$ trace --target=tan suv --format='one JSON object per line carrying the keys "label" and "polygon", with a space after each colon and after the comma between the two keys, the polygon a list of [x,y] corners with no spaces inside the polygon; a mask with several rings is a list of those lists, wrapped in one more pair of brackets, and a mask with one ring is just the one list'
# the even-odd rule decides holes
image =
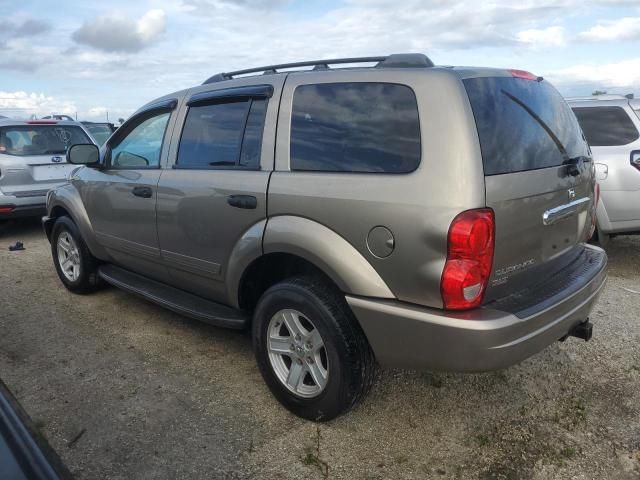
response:
{"label": "tan suv", "polygon": [[491,370],[509,366],[570,335],[590,339],[588,316],[606,277],[606,255],[601,249],[585,244],[594,229],[594,171],[590,152],[570,109],[554,88],[543,79],[519,70],[435,67],[425,55],[405,54],[384,57],[330,60],[279,65],[216,75],[198,87],[167,95],[139,109],[99,150],[93,145],[74,145],[68,156],[70,163],[84,164],[65,185],[50,193],[44,223],[60,280],[72,291],[89,292],[105,281],[183,314],[220,326],[251,330],[259,368],[275,396],[293,412],[308,419],[327,420],[349,409],[366,393],[374,378],[377,365],[463,371]]}

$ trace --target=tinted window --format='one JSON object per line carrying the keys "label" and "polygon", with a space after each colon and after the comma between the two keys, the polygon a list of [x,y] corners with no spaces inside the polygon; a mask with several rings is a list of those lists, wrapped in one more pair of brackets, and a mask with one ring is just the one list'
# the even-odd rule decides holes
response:
{"label": "tinted window", "polygon": [[244,135],[242,149],[239,163],[241,167],[250,168],[259,168],[261,148],[262,146],[262,137],[265,119],[267,100],[253,100],[247,120]]}
{"label": "tinted window", "polygon": [[534,81],[505,77],[486,77],[463,80],[470,100],[475,119],[481,147],[485,175],[493,175],[559,166],[569,159],[589,155],[588,146],[584,141],[576,119],[560,94],[546,81]]}
{"label": "tinted window", "polygon": [[96,141],[99,145],[103,145],[110,136],[111,136],[112,130],[109,125],[103,124],[91,124],[89,125],[85,125],[85,127]]}
{"label": "tinted window", "polygon": [[75,144],[82,144],[93,143],[81,128],[74,126],[40,125],[38,126],[16,126],[0,128],[0,154],[6,154],[20,156],[46,155],[53,154],[65,154],[68,148]]}
{"label": "tinted window", "polygon": [[405,173],[415,170],[420,162],[421,148],[417,103],[413,92],[408,86],[380,83],[334,83],[330,84],[304,85],[296,88],[293,100],[290,155],[292,170],[323,171]]}
{"label": "tinted window", "polygon": [[159,166],[160,162],[160,156],[166,127],[170,116],[170,112],[162,112],[148,118],[137,125],[123,138],[117,143],[111,147],[111,166],[114,168],[154,168]]}
{"label": "tinted window", "polygon": [[625,145],[637,140],[639,136],[638,132],[633,123],[622,107],[575,107],[573,110],[590,145],[595,146],[610,146]]}
{"label": "tinted window", "polygon": [[265,113],[266,109],[266,100],[255,100],[232,102],[190,107],[183,130],[179,147],[177,163],[180,167],[195,168],[231,168],[239,166],[245,168],[258,168],[259,164]]}

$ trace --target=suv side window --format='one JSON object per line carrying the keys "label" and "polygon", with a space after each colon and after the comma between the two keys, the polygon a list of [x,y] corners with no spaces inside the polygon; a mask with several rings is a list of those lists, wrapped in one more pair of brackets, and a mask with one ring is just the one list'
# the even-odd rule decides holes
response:
{"label": "suv side window", "polygon": [[412,89],[405,85],[385,83],[369,83],[354,82],[301,85],[294,91],[291,125],[290,161],[292,170],[309,171],[407,173],[416,169],[420,163],[421,153],[420,129],[416,97]]}
{"label": "suv side window", "polygon": [[592,146],[619,146],[628,144],[633,142],[639,138],[638,131],[624,109],[620,107],[606,107],[574,107],[573,110],[587,139],[588,143]]}
{"label": "suv side window", "polygon": [[219,168],[225,169],[232,168],[259,169],[261,148],[267,101],[266,99],[251,99],[247,100],[191,106],[187,114],[179,145],[176,166],[180,168],[204,169]]}
{"label": "suv side window", "polygon": [[160,164],[160,158],[165,132],[171,112],[162,111],[146,117],[147,118],[139,123],[125,136],[112,145],[110,150],[111,168],[118,169],[159,168]]}

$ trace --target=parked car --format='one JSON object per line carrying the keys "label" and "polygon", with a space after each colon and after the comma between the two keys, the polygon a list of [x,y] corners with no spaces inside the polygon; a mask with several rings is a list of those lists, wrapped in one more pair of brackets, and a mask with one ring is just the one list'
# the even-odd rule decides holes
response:
{"label": "parked car", "polygon": [[75,143],[85,144],[93,142],[82,125],[76,122],[49,120],[22,121],[5,119],[0,119],[0,221],[5,219],[28,216],[42,216],[46,211],[46,197],[47,191],[66,181],[66,176],[78,166],[67,163],[65,155],[69,147]]}
{"label": "parked car", "polygon": [[596,237],[601,246],[606,246],[610,238],[619,234],[640,234],[640,132],[640,100],[630,99],[621,95],[600,95],[591,97],[569,98],[568,102],[574,112],[591,147],[596,167],[596,175],[600,190],[600,201],[597,207],[597,228]]}
{"label": "parked car", "polygon": [[70,121],[75,121],[71,116],[62,114],[52,114],[54,115],[49,115],[41,117],[41,119],[46,120]]}
{"label": "parked car", "polygon": [[[183,314],[223,327],[251,329],[258,366],[271,391],[290,410],[306,419],[328,420],[356,405],[372,384],[377,362],[385,366],[466,371],[494,370],[511,365],[570,335],[590,339],[592,326],[587,319],[605,280],[607,257],[602,249],[585,244],[593,229],[595,179],[589,149],[567,104],[549,83],[527,72],[500,69],[436,67],[425,55],[400,55],[285,64],[215,75],[202,85],[161,97],[138,110],[99,150],[93,145],[75,145],[68,154],[69,162],[87,165],[49,195],[44,227],[51,244],[54,265],[63,284],[73,292],[88,293],[105,281]],[[342,63],[376,62],[374,67],[329,68]]]}
{"label": "parked car", "polygon": [[71,480],[71,475],[58,456],[11,393],[4,383],[0,379],[0,477],[4,480]]}
{"label": "parked car", "polygon": [[99,146],[102,146],[116,129],[113,123],[105,122],[95,122],[83,121],[81,122],[84,126],[89,132]]}

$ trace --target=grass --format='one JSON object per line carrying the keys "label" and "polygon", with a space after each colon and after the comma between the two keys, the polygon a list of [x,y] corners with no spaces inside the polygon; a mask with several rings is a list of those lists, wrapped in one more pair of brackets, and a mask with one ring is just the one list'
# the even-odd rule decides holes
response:
{"label": "grass", "polygon": [[315,446],[305,448],[305,454],[302,459],[302,463],[307,466],[312,466],[317,468],[320,472],[324,478],[328,478],[329,472],[329,467],[328,463],[321,459],[320,454],[320,449],[321,435],[320,428],[321,427],[317,426],[315,442]]}

